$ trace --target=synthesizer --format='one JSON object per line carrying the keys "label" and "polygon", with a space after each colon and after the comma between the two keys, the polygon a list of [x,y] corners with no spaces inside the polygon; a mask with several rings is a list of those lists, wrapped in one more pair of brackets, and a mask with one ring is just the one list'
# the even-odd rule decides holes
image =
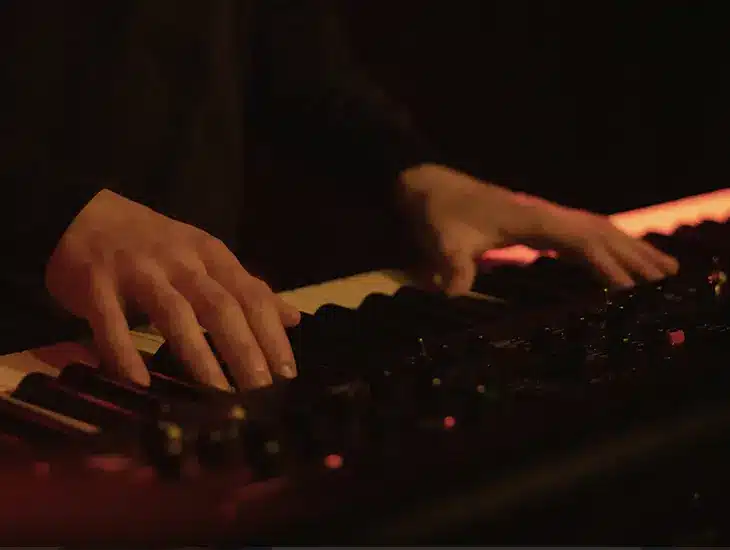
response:
{"label": "synthesizer", "polygon": [[730,189],[615,216],[613,222],[678,257],[683,265],[677,277],[611,293],[577,267],[524,248],[491,252],[471,294],[452,298],[419,290],[400,274],[370,273],[282,294],[303,312],[302,322],[289,333],[299,368],[299,377],[261,390],[230,394],[198,386],[185,378],[173,354],[152,328],[134,333],[152,373],[151,388],[142,388],[105,378],[91,349],[73,342],[0,357],[0,543],[5,546],[163,545],[384,544],[531,544],[716,545],[730,542],[725,520],[730,486],[730,398],[730,301]]}

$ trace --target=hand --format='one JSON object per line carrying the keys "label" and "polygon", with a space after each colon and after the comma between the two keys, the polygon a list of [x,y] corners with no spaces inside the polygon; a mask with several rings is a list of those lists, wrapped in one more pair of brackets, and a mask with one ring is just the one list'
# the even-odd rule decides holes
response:
{"label": "hand", "polygon": [[231,389],[201,330],[201,325],[207,329],[240,388],[270,384],[272,371],[288,378],[295,375],[294,357],[284,327],[299,323],[299,312],[282,301],[265,283],[248,273],[223,243],[197,228],[173,220],[105,189],[92,199],[69,226],[47,265],[46,282],[50,293],[70,312],[88,320],[103,363],[110,373],[145,385],[150,382],[146,367],[132,340],[124,311],[134,311],[146,314],[167,340],[178,357],[197,381],[223,389]]}
{"label": "hand", "polygon": [[562,256],[586,261],[611,284],[623,287],[632,286],[637,279],[657,280],[678,272],[678,262],[643,241],[632,238],[615,227],[607,218],[586,212],[557,205],[541,199],[513,193],[506,189],[479,181],[464,174],[440,166],[426,165],[403,172],[401,179],[402,196],[407,210],[418,224],[419,232],[425,236],[423,244],[431,255],[436,273],[441,276],[444,288],[448,293],[464,293],[470,290],[477,272],[476,263],[486,250],[521,244],[540,250],[553,250]]}

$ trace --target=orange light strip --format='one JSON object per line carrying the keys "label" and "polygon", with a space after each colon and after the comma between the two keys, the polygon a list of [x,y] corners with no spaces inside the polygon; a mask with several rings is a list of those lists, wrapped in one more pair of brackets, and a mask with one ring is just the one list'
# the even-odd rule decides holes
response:
{"label": "orange light strip", "polygon": [[[682,225],[696,225],[704,221],[716,221],[723,222],[730,219],[730,187],[718,191],[651,206],[610,216],[610,220],[618,227],[630,235],[639,237],[651,232],[665,234],[670,234]],[[485,262],[531,263],[541,256],[539,252],[524,246],[518,246],[488,251],[482,258]]]}

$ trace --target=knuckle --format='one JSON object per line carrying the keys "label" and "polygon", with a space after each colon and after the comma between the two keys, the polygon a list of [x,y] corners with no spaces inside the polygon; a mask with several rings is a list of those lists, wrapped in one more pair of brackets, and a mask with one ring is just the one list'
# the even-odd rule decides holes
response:
{"label": "knuckle", "polygon": [[95,303],[101,300],[105,293],[105,289],[110,278],[108,271],[98,264],[92,261],[85,261],[79,268],[80,274],[80,278],[71,278],[66,285],[68,290],[75,292],[80,289],[84,290],[88,299]]}
{"label": "knuckle", "polygon": [[230,319],[240,314],[240,309],[239,305],[233,297],[222,288],[209,289],[204,295],[200,310],[201,316],[210,319],[214,318],[219,319]]}
{"label": "knuckle", "polygon": [[66,234],[59,242],[52,256],[63,262],[78,263],[88,260],[94,257],[94,253],[95,247],[92,245],[99,240],[92,235],[81,238],[80,236],[72,234]]}
{"label": "knuckle", "polygon": [[260,315],[274,308],[270,297],[264,293],[260,292],[248,292],[243,298],[243,302],[245,307],[250,314],[256,315]]}
{"label": "knuckle", "polygon": [[173,281],[185,284],[190,284],[194,285],[200,281],[200,278],[206,276],[205,266],[194,254],[183,252],[176,252],[171,254],[167,254],[165,261],[165,270]]}
{"label": "knuckle", "polygon": [[104,232],[97,229],[90,229],[84,233],[83,238],[75,239],[70,237],[66,243],[67,250],[73,253],[84,253],[98,260],[108,256],[109,244],[109,236]]}
{"label": "knuckle", "polygon": [[180,317],[189,318],[193,313],[192,307],[179,293],[172,288],[167,288],[160,286],[156,286],[154,293],[154,299],[156,307],[163,312]]}
{"label": "knuckle", "polygon": [[148,274],[150,270],[149,262],[148,262],[136,252],[125,248],[122,248],[114,251],[114,264],[118,270],[124,273],[131,273]]}
{"label": "knuckle", "polygon": [[265,357],[261,349],[257,340],[253,334],[247,331],[238,335],[232,343],[233,348],[236,350],[236,354],[242,359],[241,366],[249,370],[259,370],[267,366]]}
{"label": "knuckle", "polygon": [[256,278],[252,276],[248,276],[240,285],[238,293],[242,301],[248,308],[257,310],[264,309],[272,300],[275,295],[273,291],[269,285],[260,279]]}
{"label": "knuckle", "polygon": [[555,218],[552,212],[546,210],[542,205],[531,201],[519,204],[516,215],[523,221],[523,227],[522,232],[528,235],[539,235],[551,232],[552,228],[551,223]]}
{"label": "knuckle", "polygon": [[103,276],[105,271],[101,265],[90,258],[87,258],[80,262],[78,266],[78,274],[83,281],[91,284],[98,281]]}
{"label": "knuckle", "polygon": [[202,231],[198,237],[199,241],[199,247],[209,254],[216,256],[228,255],[230,252],[228,247],[222,240]]}
{"label": "knuckle", "polygon": [[612,235],[617,233],[617,229],[611,222],[611,221],[604,217],[599,217],[594,220],[595,226],[599,234],[604,237],[609,237]]}
{"label": "knuckle", "polygon": [[578,231],[573,234],[571,239],[577,248],[583,251],[584,254],[590,257],[594,257],[598,255],[598,239],[596,235],[589,231]]}
{"label": "knuckle", "polygon": [[260,279],[256,278],[252,278],[250,285],[251,292],[252,294],[261,296],[262,298],[266,298],[270,297],[274,295],[272,288],[264,281]]}

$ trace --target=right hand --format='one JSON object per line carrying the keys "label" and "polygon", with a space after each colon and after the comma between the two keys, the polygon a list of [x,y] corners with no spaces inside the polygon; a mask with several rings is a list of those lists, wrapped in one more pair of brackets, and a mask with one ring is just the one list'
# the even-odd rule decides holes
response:
{"label": "right hand", "polygon": [[91,200],[68,227],[47,264],[46,281],[49,292],[68,311],[89,321],[103,365],[114,375],[145,385],[149,384],[149,373],[133,342],[124,311],[143,312],[169,342],[173,351],[197,381],[223,389],[231,389],[204,336],[200,326],[206,328],[240,388],[260,387],[272,382],[272,372],[291,379],[296,372],[293,353],[284,329],[299,322],[299,312],[280,298],[262,281],[248,273],[223,243],[200,229],[174,220],[107,190],[103,190]]}

